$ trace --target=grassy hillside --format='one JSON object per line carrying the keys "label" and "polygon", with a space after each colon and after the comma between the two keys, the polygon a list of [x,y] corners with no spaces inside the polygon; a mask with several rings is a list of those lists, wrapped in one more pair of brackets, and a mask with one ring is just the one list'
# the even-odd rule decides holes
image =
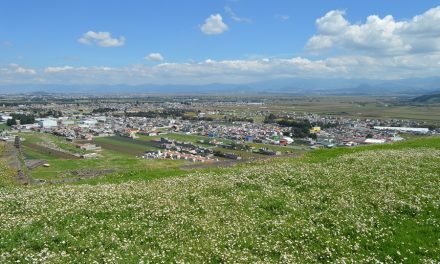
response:
{"label": "grassy hillside", "polygon": [[159,263],[203,263],[261,263],[378,262],[436,262],[440,258],[440,138],[431,138],[390,145],[346,149],[322,150],[308,154],[302,158],[273,160],[232,168],[192,174],[188,176],[147,181],[91,185],[64,185],[0,189],[0,262],[74,263],[87,263],[95,260],[100,263]]}

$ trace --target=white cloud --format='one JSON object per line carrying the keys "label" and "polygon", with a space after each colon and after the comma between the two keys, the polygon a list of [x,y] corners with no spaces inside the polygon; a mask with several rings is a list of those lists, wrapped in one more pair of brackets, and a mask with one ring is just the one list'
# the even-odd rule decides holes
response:
{"label": "white cloud", "polygon": [[286,21],[290,19],[290,16],[285,14],[277,14],[276,13],[275,18],[281,21]]}
{"label": "white cloud", "polygon": [[164,60],[163,56],[159,53],[150,53],[149,55],[145,57],[146,60],[155,61],[162,61]]}
{"label": "white cloud", "polygon": [[[17,66],[0,67],[0,83],[4,83],[8,80],[15,80],[15,82],[34,82],[37,78],[46,80],[47,83],[60,84],[128,84],[134,85],[145,84],[178,84],[191,85],[217,83],[229,83],[240,84],[284,78],[311,78],[315,79],[338,78],[395,79],[439,76],[440,68],[440,54],[415,54],[390,57],[385,56],[351,55],[312,60],[304,57],[282,58],[265,58],[241,60],[217,60],[209,59],[197,62],[173,63],[162,63],[150,66],[144,65],[133,65],[119,68],[102,66],[88,67],[74,67],[70,66],[54,67],[48,67],[41,71],[32,70],[36,73],[32,75],[30,70],[26,76],[22,72],[25,67]],[[33,75],[33,79],[24,77]]]}
{"label": "white cloud", "polygon": [[210,15],[205,21],[205,22],[200,28],[203,33],[209,35],[216,35],[221,34],[228,30],[228,26],[223,22],[223,18],[220,14],[216,14],[214,15]]}
{"label": "white cloud", "polygon": [[230,6],[225,6],[224,8],[226,13],[230,16],[231,19],[237,22],[250,23],[252,23],[252,20],[248,18],[240,17],[236,14]]}
{"label": "white cloud", "polygon": [[120,38],[112,38],[111,34],[108,32],[99,32],[89,31],[85,33],[84,33],[82,37],[78,39],[78,43],[79,42],[83,44],[90,45],[94,44],[101,47],[116,47],[123,46],[125,43],[125,37],[123,36],[118,37]]}
{"label": "white cloud", "polygon": [[71,66],[65,66],[61,67],[49,67],[45,68],[44,72],[47,73],[55,73],[68,71],[73,69],[73,67]]}
{"label": "white cloud", "polygon": [[19,74],[34,75],[37,73],[35,69],[29,68],[25,68],[20,66],[16,64],[10,64],[11,71]]}
{"label": "white cloud", "polygon": [[317,30],[317,34],[311,37],[306,45],[306,49],[313,52],[321,52],[333,48],[354,53],[358,52],[372,56],[382,56],[384,55],[393,56],[418,53],[423,52],[433,52],[440,51],[440,6],[431,9],[421,15],[416,16],[409,20],[396,21],[390,14],[382,18],[376,15],[368,16],[364,23],[354,24],[346,20],[345,15],[345,11],[337,10],[330,11],[322,17],[316,20]]}

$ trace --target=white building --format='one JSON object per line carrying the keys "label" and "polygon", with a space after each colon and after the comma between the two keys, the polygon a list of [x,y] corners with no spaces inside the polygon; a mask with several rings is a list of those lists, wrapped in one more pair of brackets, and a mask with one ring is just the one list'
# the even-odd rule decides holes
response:
{"label": "white building", "polygon": [[38,125],[42,128],[48,128],[57,127],[58,125],[57,120],[51,119],[41,119],[38,123]]}
{"label": "white building", "polygon": [[2,121],[6,121],[13,118],[12,117],[12,116],[5,115],[1,115],[1,119]]}
{"label": "white building", "polygon": [[379,130],[388,130],[392,131],[409,132],[427,133],[429,132],[429,128],[422,128],[404,127],[390,127],[374,126],[374,129]]}
{"label": "white building", "polygon": [[386,142],[385,139],[379,139],[367,138],[369,139],[365,139],[364,143],[369,144],[382,144]]}
{"label": "white building", "polygon": [[73,125],[76,123],[72,120],[63,120],[62,119],[61,124],[65,126]]}
{"label": "white building", "polygon": [[86,120],[82,120],[80,123],[88,127],[92,127],[96,125],[97,124],[97,120],[95,119],[84,119]]}

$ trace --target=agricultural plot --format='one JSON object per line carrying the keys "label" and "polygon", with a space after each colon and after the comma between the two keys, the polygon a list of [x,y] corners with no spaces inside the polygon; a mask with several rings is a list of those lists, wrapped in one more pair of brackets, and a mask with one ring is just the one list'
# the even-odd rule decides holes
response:
{"label": "agricultural plot", "polygon": [[6,124],[2,123],[1,125],[0,123],[0,131],[9,130],[10,129]]}
{"label": "agricultural plot", "polygon": [[144,141],[140,140],[121,137],[117,136],[107,137],[95,138],[92,142],[105,149],[107,149],[115,152],[122,153],[130,155],[139,156],[147,151],[154,150],[158,150],[158,144],[152,141]]}
{"label": "agricultural plot", "polygon": [[[178,168],[183,162],[162,160],[152,161],[136,158],[136,155],[145,152],[145,150],[154,148],[154,144],[140,141],[133,141],[129,139],[121,138],[100,138],[98,144],[102,145],[103,149],[99,154],[98,158],[92,159],[80,159],[66,151],[80,150],[75,145],[69,142],[62,142],[59,138],[49,135],[37,133],[26,133],[26,139],[22,144],[25,157],[30,163],[43,160],[50,164],[50,167],[46,167],[40,166],[36,168],[32,167],[29,172],[33,179],[54,182],[70,182],[80,180],[83,182],[117,182],[125,178],[131,178],[134,180],[147,180],[151,178],[155,178],[159,175],[167,175],[171,173],[180,174]],[[40,145],[43,142],[48,145],[53,145],[62,146],[66,152],[56,150]]]}
{"label": "agricultural plot", "polygon": [[72,154],[68,152],[64,151],[57,150],[33,143],[24,141],[26,142],[22,142],[23,147],[31,149],[44,155],[51,156],[61,159],[79,159],[79,157]]}

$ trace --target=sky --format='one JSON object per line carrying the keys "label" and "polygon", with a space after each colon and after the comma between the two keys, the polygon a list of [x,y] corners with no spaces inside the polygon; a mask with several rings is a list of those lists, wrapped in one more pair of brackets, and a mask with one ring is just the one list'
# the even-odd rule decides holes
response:
{"label": "sky", "polygon": [[193,85],[215,83],[241,84],[285,78],[337,78],[394,79],[440,77],[440,1],[399,1],[395,0],[343,1],[316,0],[304,1],[276,0],[160,0],[112,0],[100,1],[80,0],[70,1],[48,0],[31,1],[25,0],[0,0],[0,84],[96,84],[103,85],[176,84]]}

